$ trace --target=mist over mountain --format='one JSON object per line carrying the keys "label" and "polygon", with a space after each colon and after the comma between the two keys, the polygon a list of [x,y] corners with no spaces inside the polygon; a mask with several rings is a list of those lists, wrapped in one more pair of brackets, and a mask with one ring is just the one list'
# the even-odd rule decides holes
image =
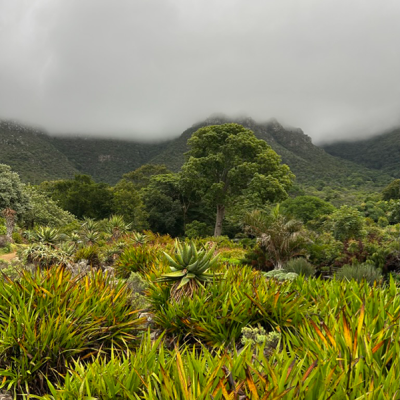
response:
{"label": "mist over mountain", "polygon": [[329,154],[323,149],[313,144],[311,138],[298,128],[285,127],[274,119],[259,124],[249,117],[232,118],[219,114],[215,114],[205,120],[194,124],[174,139],[156,143],[145,143],[136,141],[70,136],[51,136],[41,131],[7,121],[0,123],[0,162],[8,164],[19,173],[25,182],[38,183],[44,180],[72,178],[75,173],[90,174],[95,180],[115,184],[126,173],[148,163],[163,164],[174,171],[179,171],[185,159],[184,155],[188,150],[187,141],[196,130],[204,126],[233,122],[238,123],[252,130],[257,137],[264,140],[282,157],[282,161],[288,165],[296,176],[296,183],[316,187],[335,186],[380,188],[390,182],[395,175],[397,159],[387,157],[387,147],[383,146],[374,154],[378,158],[386,158],[386,163],[381,167],[364,165],[358,158],[347,160]]}
{"label": "mist over mountain", "polygon": [[28,125],[40,125],[53,134],[79,134],[141,141],[145,139],[167,139],[177,136],[195,121],[200,121],[216,110],[232,115],[246,114],[262,122],[266,116],[272,116],[282,123],[301,127],[317,143],[353,137],[359,139],[400,124],[400,108],[399,75],[400,1],[369,0],[361,2],[304,0],[300,1],[228,0],[213,1],[161,0],[28,0],[0,1],[0,118],[12,118]]}

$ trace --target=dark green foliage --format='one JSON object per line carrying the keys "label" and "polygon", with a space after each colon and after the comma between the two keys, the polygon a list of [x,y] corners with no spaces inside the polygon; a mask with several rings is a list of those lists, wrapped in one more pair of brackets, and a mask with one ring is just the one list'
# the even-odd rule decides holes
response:
{"label": "dark green foliage", "polygon": [[205,223],[195,220],[190,223],[186,224],[185,229],[185,235],[189,238],[194,238],[210,236],[212,234],[213,228]]}
{"label": "dark green foliage", "polygon": [[252,131],[237,124],[224,124],[205,127],[195,132],[188,141],[190,149],[187,155],[187,160],[182,167],[181,176],[183,189],[188,188],[195,191],[207,204],[216,209],[216,218],[214,236],[221,235],[222,225],[227,207],[231,204],[241,195],[258,198],[262,202],[268,202],[281,201],[287,197],[287,191],[291,185],[294,177],[287,165],[281,165],[281,159],[265,141],[257,139]]}
{"label": "dark green foliage", "polygon": [[352,239],[358,239],[366,235],[364,230],[365,224],[364,219],[358,210],[348,206],[342,206],[340,209],[331,214],[330,218],[326,224],[327,228],[330,229],[336,239],[342,241]]}
{"label": "dark green foliage", "polygon": [[112,211],[116,214],[122,216],[127,223],[131,224],[133,229],[140,230],[147,228],[147,224],[146,220],[147,216],[143,202],[137,189],[133,183],[125,179],[121,179],[112,189]]}
{"label": "dark green foliage", "polygon": [[145,164],[131,172],[127,173],[123,175],[123,179],[133,184],[136,190],[139,190],[146,187],[150,184],[151,178],[154,176],[160,175],[171,174],[171,171],[166,168],[165,165]]}
{"label": "dark green foliage", "polygon": [[127,140],[93,138],[71,137],[53,137],[48,139],[51,144],[60,152],[68,158],[73,166],[81,173],[91,175],[95,180],[114,184],[118,182],[124,174],[134,170],[147,163],[165,147],[165,143],[140,143]]}
{"label": "dark green foliage", "polygon": [[377,169],[396,178],[400,178],[400,128],[398,128],[380,135],[368,139],[349,142],[342,141],[323,146],[323,149],[334,156],[343,158],[372,169]]}
{"label": "dark green foliage", "polygon": [[389,185],[384,188],[382,192],[382,196],[383,200],[391,200],[391,199],[395,200],[399,200],[400,198],[400,179],[395,179],[397,180],[392,181]]}
{"label": "dark green foliage", "polygon": [[295,218],[300,220],[306,223],[311,220],[314,220],[324,215],[330,214],[336,209],[333,205],[317,197],[313,196],[297,196],[297,197],[288,199],[281,203],[282,211],[290,215]]}
{"label": "dark green foliage", "polygon": [[92,267],[97,267],[101,266],[102,258],[98,246],[94,245],[88,245],[90,246],[83,247],[76,251],[74,258],[75,262],[78,262],[82,260],[86,260]]}
{"label": "dark green foliage", "polygon": [[11,166],[13,170],[20,174],[22,181],[33,184],[37,184],[45,180],[63,179],[72,178],[78,171],[67,157],[49,142],[51,137],[36,129],[23,126],[14,122],[4,121],[0,121],[0,161]]}
{"label": "dark green foliage", "polygon": [[183,234],[184,222],[184,212],[181,201],[181,192],[179,186],[179,176],[173,173],[164,175],[156,175],[152,177],[147,187],[141,189],[141,194],[142,200],[144,204],[147,215],[147,220],[151,230],[160,234],[169,234],[173,236],[179,236]]}
{"label": "dark green foliage", "polygon": [[39,188],[45,192],[65,210],[80,218],[86,217],[98,219],[107,218],[112,212],[112,193],[108,185],[101,183],[95,183],[91,177],[87,175],[75,175],[75,179],[49,182],[43,182]]}
{"label": "dark green foliage", "polygon": [[66,371],[66,363],[102,350],[103,354],[110,354],[110,347],[125,348],[135,343],[137,329],[140,322],[137,318],[137,312],[130,308],[128,299],[129,295],[122,283],[112,284],[101,272],[82,278],[72,279],[70,275],[61,269],[52,269],[45,273],[38,272],[32,276],[27,272],[23,273],[20,279],[15,283],[4,280],[0,282],[0,351],[2,355],[0,359],[0,375],[6,378],[6,384],[11,386],[19,393],[43,394],[47,392],[46,378],[51,382],[58,381]]}

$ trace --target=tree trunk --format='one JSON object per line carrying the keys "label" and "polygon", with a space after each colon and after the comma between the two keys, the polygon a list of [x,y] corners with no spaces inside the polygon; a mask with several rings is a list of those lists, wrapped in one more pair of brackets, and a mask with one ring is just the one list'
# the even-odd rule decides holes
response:
{"label": "tree trunk", "polygon": [[216,222],[215,226],[214,235],[215,237],[220,236],[221,236],[222,230],[222,224],[224,219],[225,211],[225,206],[223,205],[217,205],[217,209]]}
{"label": "tree trunk", "polygon": [[4,216],[6,224],[6,237],[7,241],[11,243],[13,242],[12,235],[15,223],[15,218],[16,212],[9,208],[7,208],[2,211],[2,215]]}

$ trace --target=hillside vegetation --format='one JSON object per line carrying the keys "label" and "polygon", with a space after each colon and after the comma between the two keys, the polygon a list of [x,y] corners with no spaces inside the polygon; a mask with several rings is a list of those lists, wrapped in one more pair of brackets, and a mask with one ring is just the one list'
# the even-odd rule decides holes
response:
{"label": "hillside vegetation", "polygon": [[76,173],[91,175],[95,181],[116,184],[123,174],[130,172],[145,164],[163,164],[173,171],[178,171],[184,163],[185,154],[188,150],[187,141],[195,131],[204,126],[217,125],[232,122],[238,123],[252,130],[257,138],[265,140],[282,158],[296,176],[296,183],[320,189],[325,186],[372,190],[387,185],[400,169],[399,147],[398,130],[388,135],[362,142],[361,148],[356,142],[350,146],[342,144],[332,145],[325,150],[314,145],[309,137],[303,133],[301,129],[284,127],[276,121],[257,123],[250,118],[234,119],[221,116],[209,118],[202,122],[192,126],[175,139],[159,143],[141,143],[125,140],[75,137],[52,137],[42,132],[9,122],[1,122],[0,127],[0,161],[13,167],[25,182],[38,183],[45,180],[70,178]]}
{"label": "hillside vegetation", "polygon": [[0,163],[4,163],[11,166],[15,172],[18,172],[25,182],[29,182],[33,184],[39,183],[44,180],[72,178],[78,171],[67,157],[55,147],[52,144],[49,140],[49,136],[38,130],[7,121],[0,121]]}
{"label": "hillside vegetation", "polygon": [[371,169],[379,170],[396,178],[400,178],[400,127],[393,130],[369,139],[353,141],[342,141],[322,146],[325,151],[333,156],[342,158],[364,166]]}
{"label": "hillside vegetation", "polygon": [[[190,155],[177,174],[160,165],[146,164],[127,174],[114,186],[95,181],[88,175],[76,174],[73,179],[46,181],[37,186],[25,185],[8,165],[0,164],[0,256],[0,301],[0,399],[70,400],[75,399],[109,400],[120,399],[143,400],[343,400],[386,400],[399,398],[400,354],[400,221],[399,178],[380,192],[365,195],[355,204],[336,205],[333,201],[308,195],[287,195],[295,176],[266,142],[257,138],[252,131],[237,124],[229,123],[199,128],[189,139]],[[287,147],[302,147],[296,132],[279,139]],[[304,147],[311,142],[303,136]]]}

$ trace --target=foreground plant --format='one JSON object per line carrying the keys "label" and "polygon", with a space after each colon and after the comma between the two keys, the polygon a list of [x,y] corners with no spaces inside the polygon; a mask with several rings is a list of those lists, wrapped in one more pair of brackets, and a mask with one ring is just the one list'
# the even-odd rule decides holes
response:
{"label": "foreground plant", "polygon": [[221,274],[208,273],[207,271],[217,265],[218,256],[213,257],[215,248],[215,244],[208,251],[204,249],[198,251],[194,242],[181,244],[177,241],[175,245],[175,253],[174,257],[164,252],[164,254],[170,266],[171,272],[161,275],[157,282],[167,282],[172,283],[171,296],[174,300],[179,301],[183,296],[192,297],[195,292],[205,283],[213,281],[214,277]]}
{"label": "foreground plant", "polygon": [[61,268],[52,269],[43,272],[38,271],[33,275],[24,271],[17,283],[7,280],[0,282],[0,375],[3,387],[14,390],[16,394],[43,394],[47,392],[46,378],[51,382],[58,381],[66,372],[66,364],[78,358],[82,360],[100,352],[104,355],[110,354],[111,347],[124,349],[135,344],[138,330],[143,321],[137,318],[138,312],[133,310],[130,305],[129,294],[123,283],[112,284],[103,273],[93,273],[83,278],[73,278]]}

